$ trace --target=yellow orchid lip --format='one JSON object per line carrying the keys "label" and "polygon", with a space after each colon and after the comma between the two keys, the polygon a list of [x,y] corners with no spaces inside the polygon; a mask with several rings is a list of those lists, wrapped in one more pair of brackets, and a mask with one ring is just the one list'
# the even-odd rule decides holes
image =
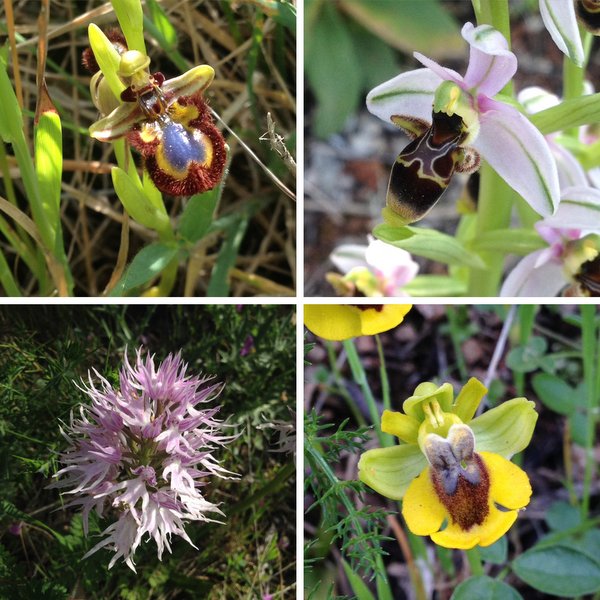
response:
{"label": "yellow orchid lip", "polygon": [[314,334],[328,340],[339,341],[363,335],[372,335],[389,330],[400,324],[412,306],[403,304],[390,304],[384,305],[362,304],[358,305],[350,304],[307,304],[304,309],[304,324]]}
{"label": "yellow orchid lip", "polygon": [[404,497],[402,513],[410,530],[417,535],[429,535],[436,544],[448,548],[469,549],[477,545],[488,546],[498,540],[515,522],[519,511],[529,503],[532,491],[527,474],[509,461],[494,453],[483,452],[473,454],[478,479],[473,477],[475,483],[460,475],[454,493],[449,493],[438,475],[434,475],[434,467],[426,467],[409,486]]}

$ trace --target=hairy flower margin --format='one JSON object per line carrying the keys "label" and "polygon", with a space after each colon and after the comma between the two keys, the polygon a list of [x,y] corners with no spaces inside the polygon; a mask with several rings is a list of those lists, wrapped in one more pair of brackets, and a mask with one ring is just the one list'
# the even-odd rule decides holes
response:
{"label": "hairy flower margin", "polygon": [[187,364],[182,361],[180,352],[169,356],[156,368],[153,355],[147,354],[144,361],[141,348],[137,350],[135,366],[130,365],[126,353],[119,377],[119,388],[115,388],[94,369],[94,374],[100,381],[99,387],[95,386],[89,373],[89,386],[79,387],[90,397],[91,405],[82,405],[79,410],[80,418],[73,417],[67,431],[60,431],[71,446],[60,458],[65,467],[54,475],[58,478],[67,477],[54,483],[50,487],[71,488],[65,495],[73,494],[74,498],[67,506],[82,506],[84,534],[88,535],[89,513],[93,508],[100,517],[110,508],[118,515],[118,519],[103,531],[104,539],[85,554],[84,559],[104,546],[116,552],[109,564],[110,569],[121,556],[135,573],[133,556],[145,533],[156,541],[160,561],[165,546],[170,553],[171,534],[178,535],[195,547],[183,528],[188,521],[215,521],[209,515],[224,515],[216,505],[206,500],[200,491],[207,477],[231,478],[236,476],[222,467],[213,454],[216,449],[231,441],[235,436],[220,435],[224,425],[214,418],[221,407],[197,408],[214,400],[224,385],[212,382],[212,377],[186,376]]}
{"label": "hairy flower margin", "polygon": [[431,382],[421,383],[403,405],[404,413],[383,411],[381,427],[384,432],[397,436],[401,441],[400,445],[369,450],[362,454],[358,467],[360,480],[384,496],[396,500],[403,499],[403,515],[410,530],[417,535],[429,535],[436,544],[449,548],[470,549],[476,545],[487,546],[498,540],[514,523],[520,510],[530,502],[531,487],[526,473],[510,462],[510,458],[529,444],[538,417],[533,403],[524,398],[512,399],[475,418],[476,409],[488,390],[476,379],[471,378],[455,399],[452,387],[448,382],[439,387]]}

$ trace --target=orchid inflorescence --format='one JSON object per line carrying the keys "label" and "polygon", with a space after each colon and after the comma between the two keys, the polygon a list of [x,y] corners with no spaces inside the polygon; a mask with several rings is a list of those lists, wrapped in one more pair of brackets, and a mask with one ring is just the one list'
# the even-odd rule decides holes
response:
{"label": "orchid inflorescence", "polygon": [[129,364],[126,353],[116,389],[94,369],[94,374],[101,382],[97,388],[89,375],[89,384],[80,388],[89,398],[92,404],[80,406],[78,419],[71,413],[71,423],[62,434],[71,446],[60,458],[65,466],[54,476],[60,479],[50,487],[73,488],[63,494],[74,498],[67,506],[81,506],[84,532],[88,534],[91,509],[101,516],[113,516],[116,520],[103,531],[104,538],[85,554],[84,559],[105,546],[114,552],[109,568],[121,557],[135,571],[133,556],[146,534],[156,542],[159,560],[165,548],[170,551],[171,535],[178,535],[195,547],[184,528],[188,521],[213,521],[213,515],[223,515],[218,506],[207,500],[200,491],[208,477],[232,478],[236,476],[219,464],[214,452],[235,437],[222,434],[223,424],[215,419],[220,407],[206,407],[224,387],[210,378],[186,375],[187,367],[180,354],[170,355],[156,368],[151,354],[144,358],[140,347],[134,365]]}
{"label": "orchid inflorescence", "polygon": [[[413,56],[425,67],[405,72],[375,87],[367,96],[366,105],[372,114],[404,131],[410,140],[392,166],[383,213],[385,225],[375,227],[374,234],[385,242],[443,262],[448,248],[466,251],[461,263],[474,271],[467,276],[450,272],[447,290],[469,289],[471,295],[491,294],[502,273],[505,252],[525,256],[508,275],[499,294],[506,296],[600,295],[600,183],[594,109],[578,109],[595,90],[581,75],[580,91],[565,81],[565,93],[573,108],[589,112],[553,128],[536,113],[559,108],[563,119],[568,109],[559,98],[538,87],[525,88],[513,98],[513,81],[518,65],[517,56],[510,50],[509,23],[499,19],[498,26],[506,25],[505,34],[478,16],[479,24],[465,23],[461,32],[470,49],[469,63],[464,75],[441,65],[416,51]],[[463,219],[457,231],[455,244],[440,245],[432,257],[425,233],[435,244],[432,234],[424,229],[420,245],[409,240],[420,231],[407,226],[423,218],[441,197],[456,173],[474,174],[485,161],[490,168],[486,187],[481,188],[478,206],[462,204]],[[540,14],[547,29],[573,69],[584,69],[590,44],[580,33],[585,28],[598,35],[597,3],[584,0],[539,0]],[[389,255],[385,271],[367,262],[351,272],[343,255],[352,249],[346,245],[335,251],[331,258],[345,276],[327,275],[339,295],[394,296],[407,294],[400,286],[385,285],[383,274],[401,273],[403,286],[409,257]],[[510,217],[514,205],[523,228],[504,244],[499,231],[514,229]],[[413,287],[417,290],[427,278],[420,276]],[[498,218],[493,213],[494,202],[508,204],[497,208]],[[481,287],[475,282],[485,277],[490,276]],[[501,178],[509,186],[499,190]],[[457,261],[448,256],[449,266]]]}

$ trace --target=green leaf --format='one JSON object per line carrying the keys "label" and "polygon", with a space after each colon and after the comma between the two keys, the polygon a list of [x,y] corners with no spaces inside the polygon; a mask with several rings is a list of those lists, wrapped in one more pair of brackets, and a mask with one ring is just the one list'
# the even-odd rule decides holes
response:
{"label": "green leaf", "polygon": [[249,219],[249,214],[247,213],[233,221],[231,225],[225,229],[226,239],[222,246],[218,257],[212,272],[207,292],[207,296],[228,296],[230,288],[229,283],[229,271],[234,265],[238,254],[239,248],[246,231]]}
{"label": "green leaf", "polygon": [[557,501],[550,506],[546,512],[546,520],[550,528],[556,531],[564,531],[576,527],[581,524],[582,520],[580,510],[576,507],[564,501]]}
{"label": "green leaf", "polygon": [[537,250],[547,247],[547,243],[543,240],[535,230],[523,229],[500,229],[489,231],[478,237],[473,242],[473,249],[479,252],[484,251],[511,253],[522,256],[529,254]]}
{"label": "green leaf", "polygon": [[552,595],[573,597],[600,592],[600,563],[582,551],[559,544],[555,546],[542,548],[533,548],[520,555],[513,563],[513,569],[517,576],[531,586],[538,590]]}
{"label": "green leaf", "polygon": [[159,211],[146,196],[142,187],[138,185],[138,182],[131,178],[127,172],[118,167],[112,167],[111,172],[112,178],[115,191],[129,215],[140,224],[157,231],[165,231],[171,226],[167,215]]}
{"label": "green leaf", "polygon": [[542,403],[553,411],[563,415],[570,415],[576,410],[576,394],[574,389],[561,378],[555,375],[544,373],[538,373],[532,377],[532,385],[535,392]]}
{"label": "green leaf", "polygon": [[407,226],[399,227],[384,223],[374,227],[373,234],[379,239],[417,255],[450,265],[465,266],[481,269],[485,269],[485,264],[477,254],[468,250],[457,240],[453,237],[434,230]]}
{"label": "green leaf", "polygon": [[480,548],[480,554],[482,559],[487,562],[494,564],[505,564],[507,559],[508,549],[508,543],[506,535],[505,535],[490,546]]}
{"label": "green leaf", "polygon": [[0,136],[6,142],[11,142],[23,136],[22,128],[23,124],[22,113],[10,80],[7,73],[7,64],[5,60],[0,59],[0,97],[2,104],[2,109],[0,112]]}
{"label": "green leaf", "polygon": [[63,160],[61,119],[50,99],[45,85],[41,85],[41,92],[42,98],[38,99],[39,105],[41,110],[34,128],[34,150],[35,166],[38,182],[38,187],[44,212],[54,237],[60,225],[60,203]]}
{"label": "green leaf", "polygon": [[436,0],[405,0],[397,2],[386,0],[341,0],[340,7],[376,36],[395,48],[412,55],[412,51],[420,51],[430,57],[448,60],[453,57],[460,58],[466,53],[466,45],[460,34],[458,23],[444,7]]}
{"label": "green leaf", "polygon": [[403,290],[411,296],[420,296],[435,297],[446,296],[453,297],[465,295],[467,287],[465,283],[448,276],[438,275],[419,275],[414,279],[403,287]]}
{"label": "green leaf", "polygon": [[195,195],[190,198],[180,218],[178,230],[182,237],[192,244],[203,238],[206,234],[212,223],[213,216],[220,194],[218,189],[214,189],[207,192]]}
{"label": "green leaf", "polygon": [[376,600],[374,595],[370,591],[360,576],[352,570],[349,564],[342,558],[342,564],[345,572],[353,591],[356,596],[357,600]]}
{"label": "green leaf", "polygon": [[342,129],[349,115],[356,111],[360,101],[361,65],[361,57],[344,21],[333,2],[318,2],[312,1],[305,4],[305,63],[306,77],[317,99],[317,105],[314,122],[315,133],[320,137],[326,137]]}
{"label": "green leaf", "polygon": [[475,599],[480,600],[523,600],[519,592],[509,585],[501,581],[495,580],[488,576],[483,575],[472,577],[458,585],[451,597],[451,600],[471,600]]}
{"label": "green leaf", "polygon": [[170,21],[164,10],[156,0],[146,0],[146,4],[150,12],[150,18],[162,36],[162,39],[170,49],[177,47],[177,33]]}
{"label": "green leaf", "polygon": [[164,269],[177,255],[179,251],[178,247],[161,243],[154,243],[142,249],[134,258],[121,279],[112,291],[110,296],[120,296],[136,288],[145,284],[160,274]]}
{"label": "green leaf", "polygon": [[506,361],[508,367],[519,373],[527,373],[538,369],[547,349],[547,343],[544,337],[535,336],[530,338],[527,344],[514,348],[508,353]]}
{"label": "green leaf", "polygon": [[116,15],[123,33],[126,39],[129,50],[135,50],[145,55],[146,49],[143,34],[143,13],[141,0],[111,0]]}

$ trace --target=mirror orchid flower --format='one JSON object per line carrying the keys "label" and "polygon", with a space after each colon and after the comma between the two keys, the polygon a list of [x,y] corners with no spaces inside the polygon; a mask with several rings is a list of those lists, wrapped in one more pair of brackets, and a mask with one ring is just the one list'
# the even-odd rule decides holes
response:
{"label": "mirror orchid flower", "polygon": [[409,252],[381,241],[370,238],[368,246],[357,244],[345,244],[338,246],[330,256],[330,259],[343,276],[333,273],[327,273],[327,279],[340,294],[347,295],[362,295],[372,297],[399,297],[408,295],[402,288],[415,277],[419,269],[418,263],[413,261]]}
{"label": "mirror orchid flower", "polygon": [[563,190],[561,203],[555,215],[539,221],[535,226],[541,238],[549,245],[545,248],[534,251],[523,258],[508,275],[499,294],[504,297],[523,296],[556,296],[567,286],[571,286],[568,293],[574,295],[600,295],[600,225],[600,190],[589,187],[573,187]]}
{"label": "mirror orchid flower", "polygon": [[[517,69],[517,58],[508,48],[508,43],[501,33],[488,25],[474,26],[467,22],[462,29],[462,36],[470,45],[470,61],[464,77],[415,51],[414,57],[426,67],[401,74],[371,90],[367,97],[367,107],[370,112],[387,122],[391,122],[408,132],[413,145],[426,143],[429,154],[409,146],[399,157],[394,169],[422,185],[410,198],[402,198],[403,187],[392,172],[387,200],[388,206],[409,222],[414,219],[414,206],[423,204],[431,194],[441,195],[449,178],[455,170],[468,172],[477,167],[479,155],[485,159],[507,183],[515,190],[541,215],[547,216],[555,213],[560,195],[556,165],[544,136],[514,106],[492,98],[510,81]],[[435,182],[439,187],[432,191]]]}
{"label": "mirror orchid flower", "polygon": [[127,87],[121,94],[121,103],[111,113],[92,124],[89,130],[92,137],[103,142],[109,142],[123,137],[142,154],[149,175],[159,190],[172,195],[188,196],[213,189],[222,178],[226,161],[225,141],[219,130],[215,127],[203,94],[214,78],[214,69],[208,65],[198,65],[180,76],[166,80],[161,72],[150,74],[148,68],[151,59],[140,52],[129,50],[121,54],[118,75]]}
{"label": "mirror orchid flower", "polygon": [[526,472],[510,462],[512,455],[524,449],[530,442],[537,418],[533,403],[524,398],[513,398],[473,419],[477,409],[487,390],[477,379],[471,378],[455,399],[452,386],[448,383],[439,386],[430,382],[421,383],[403,404],[403,413],[384,410],[381,423],[382,430],[399,438],[400,444],[390,447],[371,449],[362,454],[358,467],[360,480],[382,495],[394,500],[403,499],[402,513],[410,530],[417,535],[429,535],[436,544],[449,548],[469,549],[477,545],[488,546],[498,540],[514,523],[519,513],[529,502],[532,491]]}

